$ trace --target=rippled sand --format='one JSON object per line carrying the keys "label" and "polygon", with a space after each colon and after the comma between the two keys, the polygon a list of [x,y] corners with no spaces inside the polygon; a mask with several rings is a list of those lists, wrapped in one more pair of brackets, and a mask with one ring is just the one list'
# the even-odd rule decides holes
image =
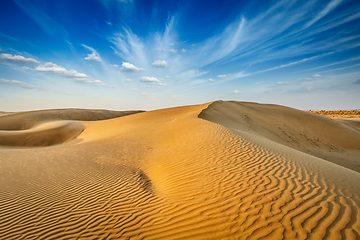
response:
{"label": "rippled sand", "polygon": [[[0,239],[249,239],[360,239],[360,174],[357,169],[360,159],[360,129],[353,124],[275,105],[221,101],[201,105],[173,108],[134,114],[101,121],[72,121],[71,116],[51,123],[48,118],[45,125],[36,125],[42,121],[40,116],[28,130],[0,130]],[[0,129],[5,118],[13,115],[0,116]]]}

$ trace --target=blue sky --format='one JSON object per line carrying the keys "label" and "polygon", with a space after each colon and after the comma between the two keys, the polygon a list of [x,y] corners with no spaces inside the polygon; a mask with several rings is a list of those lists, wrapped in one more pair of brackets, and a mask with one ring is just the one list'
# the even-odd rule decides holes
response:
{"label": "blue sky", "polygon": [[281,104],[301,109],[360,109],[360,0],[339,0],[219,1],[163,1],[107,0],[80,1],[66,0],[57,1],[1,0],[0,5],[0,111],[14,111],[53,108],[100,108],[121,110],[132,109],[143,109],[147,110],[213,101],[219,99]]}

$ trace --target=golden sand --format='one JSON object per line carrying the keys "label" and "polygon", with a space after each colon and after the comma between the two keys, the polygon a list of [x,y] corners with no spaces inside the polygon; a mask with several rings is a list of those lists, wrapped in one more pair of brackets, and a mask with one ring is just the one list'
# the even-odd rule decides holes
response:
{"label": "golden sand", "polygon": [[[360,129],[356,126],[345,122],[275,105],[220,101],[201,105],[173,108],[140,113],[101,121],[74,121],[69,117],[63,122],[36,121],[49,123],[43,126],[34,121],[35,128],[16,132],[19,145],[3,140],[0,153],[0,239],[249,239],[360,239],[360,174],[356,167],[360,156]],[[24,144],[51,138],[51,134],[42,134],[52,129],[58,135],[67,137],[66,141],[59,141],[52,144]],[[335,155],[347,162],[341,166],[325,160]],[[0,139],[13,132],[8,130],[1,130]],[[23,141],[20,136],[30,132],[30,140]]]}
{"label": "golden sand", "polygon": [[360,110],[309,110],[309,112],[320,115],[335,118],[360,118]]}

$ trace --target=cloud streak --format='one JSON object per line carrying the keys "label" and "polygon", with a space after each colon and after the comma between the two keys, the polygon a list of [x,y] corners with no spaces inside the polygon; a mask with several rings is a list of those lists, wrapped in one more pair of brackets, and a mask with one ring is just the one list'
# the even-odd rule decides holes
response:
{"label": "cloud streak", "polygon": [[28,84],[27,83],[16,80],[12,80],[0,79],[0,84],[3,84],[14,85],[22,88],[29,89],[43,90],[43,88],[36,86]]}
{"label": "cloud streak", "polygon": [[[206,85],[222,84],[226,82],[240,80],[247,84],[251,76],[278,70],[287,71],[292,68],[308,65],[311,63],[315,66],[324,59],[334,59],[348,50],[356,47],[357,35],[350,33],[354,28],[341,32],[335,31],[339,26],[360,18],[360,14],[353,9],[340,8],[343,4],[344,0],[333,0],[326,2],[317,0],[311,1],[284,0],[275,2],[264,11],[251,15],[241,13],[221,31],[217,32],[211,36],[194,42],[183,37],[182,33],[177,28],[181,20],[178,15],[170,16],[162,33],[156,32],[140,37],[128,27],[114,33],[108,38],[112,45],[114,51],[124,63],[132,64],[122,68],[123,72],[139,72],[142,67],[147,76],[151,76],[159,80],[171,75],[167,82],[174,92],[180,89],[189,89]],[[213,80],[212,76],[218,76],[217,82]],[[132,77],[124,73],[126,78]],[[226,69],[227,74],[221,74]]]}
{"label": "cloud streak", "polygon": [[27,0],[14,0],[15,3],[31,18],[47,33],[54,36],[59,35],[65,38],[69,35],[68,34],[64,27],[59,24],[46,14],[42,7],[44,6],[39,2],[35,2]]}
{"label": "cloud streak", "polygon": [[68,70],[65,68],[56,64],[51,62],[48,62],[43,65],[40,65],[33,69],[27,67],[23,69],[41,72],[51,72],[61,77],[70,78],[77,82],[82,83],[84,83],[94,85],[105,85],[102,81],[92,78],[84,73],[80,73],[75,70]]}
{"label": "cloud streak", "polygon": [[32,58],[26,58],[23,56],[19,55],[15,55],[2,53],[0,56],[0,61],[6,61],[12,63],[28,65],[31,64],[39,63],[38,61]]}
{"label": "cloud streak", "polygon": [[145,76],[143,77],[141,77],[140,80],[142,82],[150,84],[162,85],[166,85],[160,81],[160,80],[155,77],[151,77]]}

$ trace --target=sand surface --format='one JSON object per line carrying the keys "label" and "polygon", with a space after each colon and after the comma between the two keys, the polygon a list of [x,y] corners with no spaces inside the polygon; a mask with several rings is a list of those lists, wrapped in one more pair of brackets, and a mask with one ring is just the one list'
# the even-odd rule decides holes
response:
{"label": "sand surface", "polygon": [[[6,128],[0,123],[2,144],[0,151],[0,239],[235,239],[360,239],[360,173],[357,165],[360,157],[360,130],[358,125],[280,106],[238,102],[219,102],[145,112],[99,121],[78,121],[70,116],[53,122],[39,118],[32,124],[24,124],[23,117],[13,118],[16,128],[7,123]],[[64,140],[58,141],[49,134],[52,130]],[[334,164],[336,158],[341,158],[346,164]],[[20,134],[31,135],[27,140],[21,140]],[[10,134],[19,134],[11,139]],[[53,140],[54,144],[43,144]]]}
{"label": "sand surface", "polygon": [[320,115],[335,118],[360,118],[360,110],[309,110],[309,112]]}

